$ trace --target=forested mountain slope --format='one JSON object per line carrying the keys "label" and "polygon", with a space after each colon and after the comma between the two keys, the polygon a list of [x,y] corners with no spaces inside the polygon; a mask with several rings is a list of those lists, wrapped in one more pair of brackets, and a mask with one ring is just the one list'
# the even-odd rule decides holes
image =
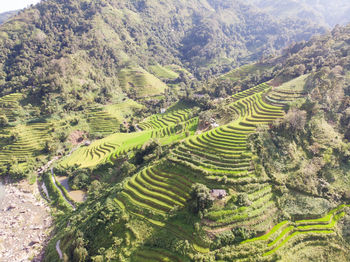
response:
{"label": "forested mountain slope", "polygon": [[249,0],[248,2],[252,3],[262,10],[274,16],[279,17],[298,17],[302,19],[308,20],[331,27],[335,26],[337,24],[344,25],[350,22],[349,13],[350,15],[350,4],[348,1],[338,0],[329,1],[325,0],[281,0],[276,1],[256,0]]}
{"label": "forested mountain slope", "polygon": [[[328,34],[290,47],[285,54],[268,62],[273,68],[271,81],[216,101],[209,110],[202,108],[199,114],[200,120],[213,118],[222,125],[195,134],[187,133],[187,138],[165,146],[156,142],[147,143],[133,153],[123,146],[106,153],[106,145],[116,139],[114,135],[83,149],[86,153],[81,152],[67,157],[54,169],[56,174],[69,174],[74,185],[84,184],[90,189],[87,201],[72,212],[63,204],[55,203],[56,207],[64,211],[58,221],[58,234],[51,240],[45,259],[50,262],[58,258],[55,248],[58,240],[67,260],[82,261],[90,259],[94,261],[221,261],[346,261],[350,259],[348,230],[350,218],[349,208],[350,194],[349,179],[350,173],[349,112],[350,27],[338,27]],[[140,136],[149,132],[160,134],[165,127],[193,118],[183,103],[164,114],[153,116],[137,125],[143,130],[136,133]],[[93,161],[97,166],[89,171],[82,168]],[[112,177],[118,181],[115,185],[105,184]],[[72,170],[74,162],[82,164],[80,169]]]}
{"label": "forested mountain slope", "polygon": [[0,24],[4,23],[6,20],[13,16],[17,13],[19,12],[17,11],[10,11],[8,12],[0,13]]}
{"label": "forested mountain slope", "polygon": [[[191,70],[199,77],[229,69],[240,64],[258,59],[263,52],[269,53],[282,48],[292,41],[307,39],[313,34],[323,32],[323,28],[298,19],[292,20],[277,19],[247,5],[242,1],[229,2],[225,1],[176,1],[166,4],[158,0],[136,1],[118,1],[114,0],[94,1],[49,1],[41,3],[34,7],[21,12],[16,18],[1,26],[1,88],[1,94],[29,90],[39,97],[49,101],[52,93],[69,93],[66,86],[74,86],[77,91],[91,92],[95,84],[108,93],[119,86],[118,70],[129,63],[145,67],[156,62],[163,64],[177,64]],[[80,70],[76,69],[75,63],[81,64]],[[103,76],[103,81],[96,76]],[[20,37],[21,42],[16,41]]]}

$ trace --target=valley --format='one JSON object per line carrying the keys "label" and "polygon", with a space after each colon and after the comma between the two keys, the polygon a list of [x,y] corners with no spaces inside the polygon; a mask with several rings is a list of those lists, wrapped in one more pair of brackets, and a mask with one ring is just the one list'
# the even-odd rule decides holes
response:
{"label": "valley", "polygon": [[277,1],[248,1],[200,0],[164,2],[156,0],[119,1],[115,0],[47,0],[22,10],[0,23],[0,177],[4,183],[0,185],[0,261],[84,262],[121,261],[125,262],[302,261],[350,261],[350,25],[345,24],[349,5],[338,0],[328,6],[335,12],[331,15],[325,11],[326,2],[309,0]]}

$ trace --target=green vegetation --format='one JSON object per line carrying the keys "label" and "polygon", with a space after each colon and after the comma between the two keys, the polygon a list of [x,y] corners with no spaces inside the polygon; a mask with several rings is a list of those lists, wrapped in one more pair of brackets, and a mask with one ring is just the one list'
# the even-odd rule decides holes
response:
{"label": "green vegetation", "polygon": [[141,250],[135,254],[135,255],[131,260],[131,261],[140,262],[144,262],[142,261],[149,262],[157,261],[164,262],[170,261],[179,262],[186,261],[185,259],[180,257],[176,255],[174,255],[165,250],[159,249],[144,249],[146,250]]}
{"label": "green vegetation", "polygon": [[153,75],[141,68],[127,67],[129,68],[123,68],[119,73],[119,79],[121,88],[126,92],[131,94],[133,97],[138,98],[148,96],[154,96],[165,93],[163,92],[167,87],[165,83],[164,83]]}
{"label": "green vegetation", "polygon": [[185,122],[190,119],[193,114],[191,113],[190,115],[190,112],[194,110],[189,108],[187,109],[176,110],[175,108],[173,109],[169,108],[172,110],[170,110],[164,114],[160,114],[154,115],[145,120],[138,125],[140,129],[144,130],[153,129],[161,129],[167,127],[173,126],[175,128],[181,123]]}
{"label": "green vegetation", "polygon": [[9,127],[1,129],[0,146],[1,149],[0,154],[0,166],[2,166],[11,172],[15,176],[20,177],[27,168],[32,168],[31,164],[32,158],[41,154],[45,147],[45,142],[50,140],[50,128],[52,128],[52,125],[48,123],[31,123],[33,124],[18,125],[12,128]]}
{"label": "green vegetation", "polygon": [[[44,261],[59,261],[55,245],[60,241],[64,261],[181,261],[330,261],[333,257],[346,261],[350,259],[349,215],[350,187],[350,72],[350,27],[337,27],[326,35],[290,45],[278,58],[270,55],[294,39],[306,39],[324,29],[297,17],[288,19],[282,14],[274,19],[261,13],[269,5],[259,0],[229,3],[225,1],[178,1],[165,3],[156,0],[134,1],[103,0],[99,1],[58,1],[48,0],[26,10],[0,26],[0,174],[19,179],[25,175],[42,183],[47,190],[55,221],[54,233],[46,248]],[[75,204],[56,176],[67,177],[70,188],[86,193],[86,201]],[[49,170],[36,171],[51,159]],[[250,8],[253,2],[260,3],[260,7]]]}
{"label": "green vegetation", "polygon": [[[295,223],[284,221],[272,228],[269,233],[260,237],[255,238],[244,241],[242,244],[246,243],[250,243],[256,241],[266,241],[268,250],[262,256],[270,256],[278,250],[282,248],[288,243],[289,243],[298,237],[304,237],[310,234],[314,235],[323,234],[335,234],[334,229],[338,220],[342,218],[345,214],[343,211],[346,205],[342,205],[335,209],[330,211],[326,216],[316,220],[309,220],[295,221]],[[317,224],[318,222],[322,222],[321,224]],[[294,223],[298,226],[293,226]],[[301,223],[304,225],[297,225]]]}
{"label": "green vegetation", "polygon": [[96,134],[106,135],[119,131],[120,123],[117,119],[107,112],[101,110],[103,109],[100,108],[88,108],[87,118],[87,122],[88,122],[90,127],[91,133]]}
{"label": "green vegetation", "polygon": [[[61,167],[77,166],[81,168],[92,167],[108,162],[113,163],[118,157],[140,148],[152,138],[158,138],[163,145],[172,143],[178,140],[185,138],[186,136],[193,135],[197,128],[198,122],[198,118],[193,116],[193,112],[189,114],[190,110],[182,103],[178,103],[169,108],[167,113],[163,115],[155,115],[137,125],[146,131],[144,131],[129,133],[116,133],[94,142],[91,145],[82,147],[77,150],[60,162]],[[91,121],[94,123],[100,123],[96,126],[102,128],[101,121],[97,116],[97,121]],[[114,120],[103,119],[107,124],[112,124]]]}
{"label": "green vegetation", "polygon": [[65,212],[71,211],[72,210],[72,206],[70,205],[62,194],[62,189],[59,189],[56,185],[56,181],[53,181],[54,178],[55,177],[48,173],[45,173],[42,178],[45,185],[47,189],[50,199],[50,203],[56,208]]}
{"label": "green vegetation", "polygon": [[255,64],[245,65],[231,71],[221,76],[222,79],[228,79],[232,81],[244,81],[245,79],[246,78],[256,74],[264,71],[272,67],[271,65],[257,63]]}
{"label": "green vegetation", "polygon": [[[278,212],[278,208],[274,200],[275,195],[271,186],[266,183],[267,175],[259,173],[258,169],[254,170],[250,163],[252,155],[247,146],[247,138],[259,126],[268,124],[285,114],[281,106],[272,105],[264,98],[271,93],[265,93],[270,89],[268,85],[264,84],[253,89],[234,96],[227,105],[228,109],[238,114],[239,118],[230,124],[193,136],[193,133],[183,142],[171,149],[166,159],[154,162],[151,167],[146,167],[131,177],[124,180],[121,192],[114,197],[115,202],[121,210],[135,219],[144,219],[150,226],[162,231],[171,232],[176,239],[187,242],[187,250],[184,254],[171,248],[177,254],[194,257],[201,253],[208,258],[214,253],[208,253],[211,247],[214,252],[219,247],[218,243],[210,246],[205,234],[231,230],[235,236],[235,242],[245,240],[255,233],[265,231],[274,222],[272,214]],[[148,130],[127,134],[118,133],[97,141],[87,147],[79,149],[60,163],[61,166],[82,163],[79,167],[95,166],[104,162],[117,160],[116,155],[123,149],[125,153],[136,146],[140,147],[148,141],[158,131],[189,121],[189,111],[178,105],[168,109],[167,113],[153,116],[138,125],[142,128]],[[224,208],[217,210],[216,204],[211,208],[212,201],[208,188],[194,192],[191,188],[194,183],[204,183],[213,188],[224,188],[228,185],[237,186],[241,193],[237,195],[231,195]],[[192,193],[192,203],[197,203],[192,209],[199,215],[194,216],[187,213],[185,207]],[[191,216],[193,221],[205,217],[207,221],[202,228],[198,222],[192,222],[198,226],[189,227],[186,222]],[[108,152],[102,153],[105,144],[116,140],[114,149]],[[157,241],[157,247],[166,249],[169,242],[159,243],[159,236],[150,242]],[[143,256],[147,259],[153,256],[135,252],[134,260]],[[288,104],[289,94],[285,93],[285,101],[281,96],[279,103]],[[147,147],[143,146],[144,153],[147,159],[152,159],[154,154],[147,156]],[[126,253],[118,252],[114,255],[125,257]],[[249,232],[244,229],[245,225],[250,225]],[[155,244],[146,244],[145,247],[150,248]],[[130,250],[140,250],[136,246]],[[138,152],[134,155],[138,160]]]}
{"label": "green vegetation", "polygon": [[179,76],[179,74],[171,69],[170,66],[153,65],[149,67],[152,74],[153,74],[160,79],[165,80],[174,80],[178,78]]}
{"label": "green vegetation", "polygon": [[133,115],[135,111],[139,110],[144,108],[144,106],[131,99],[127,99],[127,100],[120,103],[114,104],[110,104],[105,106],[104,109],[106,111],[118,120],[119,124],[126,120],[131,116]]}
{"label": "green vegetation", "polygon": [[134,148],[140,147],[147,141],[151,138],[151,132],[144,132],[140,133],[117,133],[109,136],[103,139],[98,140],[94,142],[90,145],[86,147],[82,147],[77,150],[70,156],[60,162],[60,166],[72,166],[76,165],[82,168],[93,166],[110,161],[111,161],[111,158],[128,151]]}

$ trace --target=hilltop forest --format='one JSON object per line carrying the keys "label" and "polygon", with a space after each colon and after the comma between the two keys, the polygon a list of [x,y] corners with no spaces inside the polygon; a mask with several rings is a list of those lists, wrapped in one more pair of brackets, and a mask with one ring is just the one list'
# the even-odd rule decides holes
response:
{"label": "hilltop forest", "polygon": [[0,24],[1,24],[7,20],[12,16],[13,16],[18,12],[16,11],[10,11],[8,12],[0,13]]}
{"label": "hilltop forest", "polygon": [[337,15],[330,16],[324,11],[325,1],[274,1],[180,0],[168,2],[153,0],[120,1],[116,0],[48,0],[18,12],[0,25],[0,175],[15,180],[27,179],[31,183],[38,183],[44,197],[50,205],[54,222],[53,232],[44,251],[44,261],[153,261],[350,261],[350,26],[334,24],[344,24],[350,5],[335,0],[331,5]]}

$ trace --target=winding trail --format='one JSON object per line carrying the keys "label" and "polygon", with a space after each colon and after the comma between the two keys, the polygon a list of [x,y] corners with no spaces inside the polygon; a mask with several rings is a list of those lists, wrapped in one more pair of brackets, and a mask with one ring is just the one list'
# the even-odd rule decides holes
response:
{"label": "winding trail", "polygon": [[[47,162],[44,166],[40,167],[37,171],[37,174],[40,175],[47,171],[51,166],[50,172],[51,170],[51,177],[53,182],[56,187],[60,192],[60,193],[67,202],[73,209],[73,210],[77,210],[76,209],[75,205],[68,200],[63,192],[59,186],[57,186],[56,181],[54,177],[53,167],[51,167],[53,163],[60,159],[63,156],[55,156],[54,158]],[[60,248],[60,241],[62,240],[58,240],[56,243],[56,250],[59,256],[59,260],[63,260],[63,256],[62,252]],[[49,201],[50,199],[50,197],[46,187],[45,183],[42,184],[42,188]],[[71,150],[66,156],[68,156],[70,155],[80,147],[84,142],[84,141],[78,145]]]}
{"label": "winding trail", "polygon": [[62,240],[58,240],[56,243],[56,250],[59,256],[60,260],[64,259],[63,258],[63,255],[61,250],[60,247],[60,241]]}
{"label": "winding trail", "polygon": [[[42,174],[48,170],[54,162],[62,158],[64,156],[55,156],[43,166],[38,169],[37,172],[38,175]],[[75,151],[83,145],[83,144],[87,142],[88,141],[83,141],[75,147],[70,150],[70,151],[65,157],[69,156]]]}
{"label": "winding trail", "polygon": [[135,124],[135,128],[137,132],[142,132],[143,130],[139,128],[137,124]]}
{"label": "winding trail", "polygon": [[45,183],[42,183],[41,187],[46,196],[49,201],[50,201],[50,197],[46,186]]}

